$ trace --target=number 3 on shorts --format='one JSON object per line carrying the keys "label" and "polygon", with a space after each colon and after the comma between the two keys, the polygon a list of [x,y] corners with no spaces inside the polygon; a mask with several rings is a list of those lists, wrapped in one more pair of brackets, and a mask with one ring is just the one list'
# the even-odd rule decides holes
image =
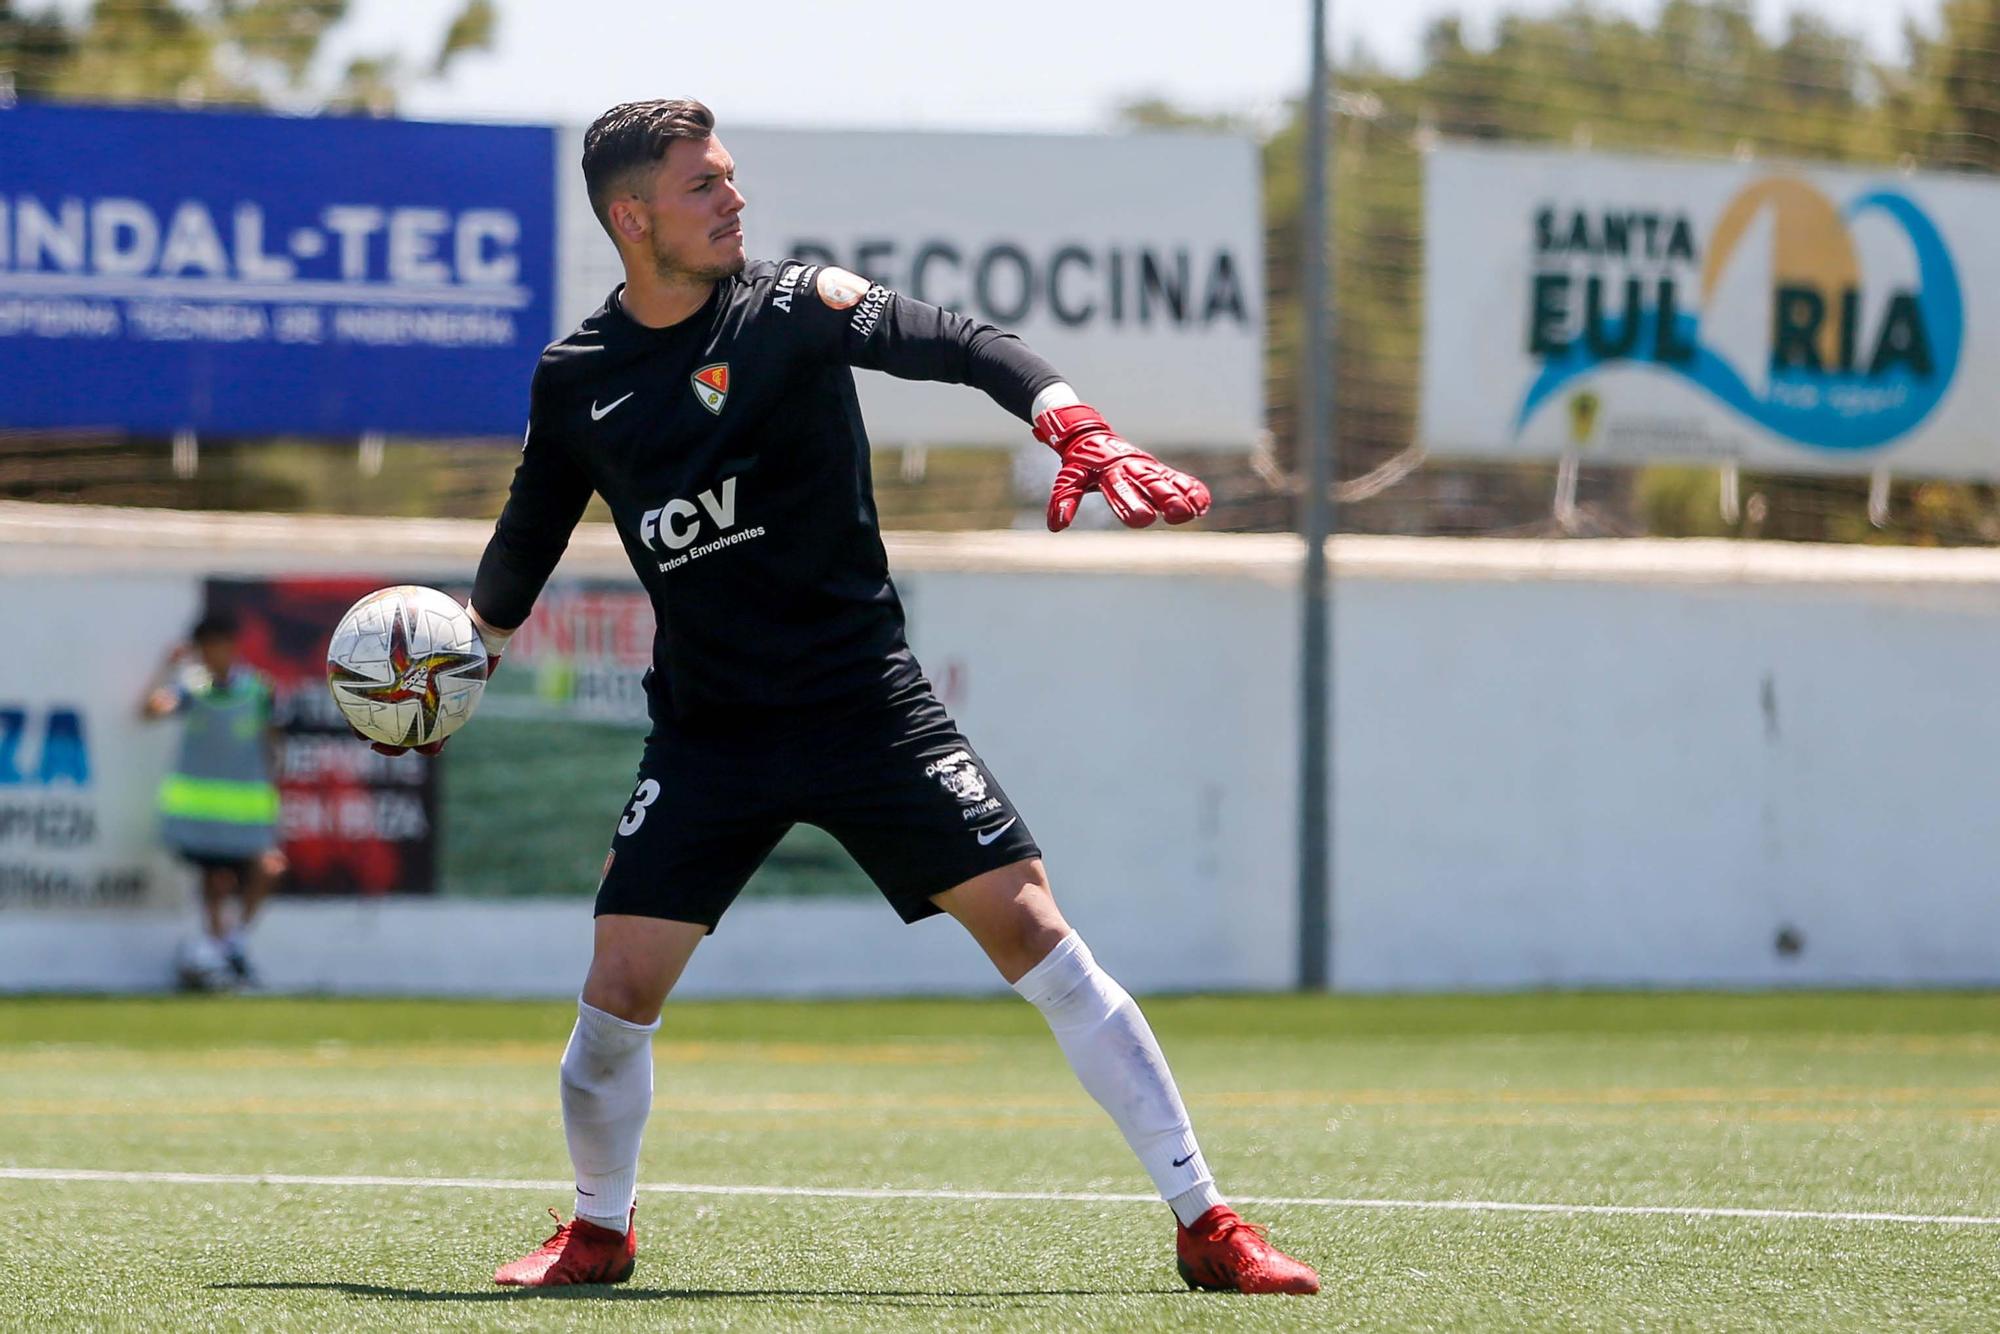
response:
{"label": "number 3 on shorts", "polygon": [[661,786],[655,779],[647,778],[639,783],[617,827],[618,835],[625,836],[634,833],[643,824],[648,808],[660,796]]}

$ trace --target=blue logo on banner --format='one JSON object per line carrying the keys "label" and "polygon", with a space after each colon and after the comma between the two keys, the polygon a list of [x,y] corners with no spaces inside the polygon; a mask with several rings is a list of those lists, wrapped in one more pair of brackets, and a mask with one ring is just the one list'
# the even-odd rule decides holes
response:
{"label": "blue logo on banner", "polygon": [[[1765,429],[1806,447],[1832,451],[1866,451],[1890,445],[1917,428],[1944,399],[1958,371],[1964,339],[1964,301],[1955,264],[1940,232],[1914,200],[1892,189],[1865,193],[1841,210],[1808,182],[1780,176],[1755,183],[1734,197],[1708,240],[1698,299],[1705,306],[1715,295],[1727,266],[1761,215],[1771,218],[1772,318],[1761,390],[1708,341],[1671,266],[1697,259],[1693,225],[1686,218],[1646,219],[1650,259],[1666,276],[1613,279],[1594,270],[1580,283],[1569,272],[1552,269],[1536,276],[1529,350],[1544,363],[1515,415],[1516,434],[1551,397],[1602,366],[1618,362],[1650,363],[1688,382]],[[1621,216],[1561,218],[1545,211],[1538,229],[1538,247],[1548,263],[1566,265],[1576,255],[1625,260],[1644,248]],[[1916,287],[1869,290],[1851,230],[1855,220],[1879,212],[1902,233],[1914,261]],[[1573,434],[1587,438],[1597,407],[1588,391],[1571,400]],[[1580,337],[1564,337],[1577,295],[1582,296]],[[1864,298],[1872,296],[1880,314],[1864,320]]]}
{"label": "blue logo on banner", "polygon": [[0,427],[109,427],[166,433],[184,427],[221,434],[385,432],[515,436],[525,415],[527,378],[552,329],[555,137],[553,129],[26,106],[0,112]]}
{"label": "blue logo on banner", "polygon": [[[0,705],[0,787],[26,785],[49,786],[66,783],[81,787],[90,785],[90,764],[81,708],[60,705],[43,710],[31,710],[15,705]],[[30,741],[36,743],[37,754],[29,759]]]}

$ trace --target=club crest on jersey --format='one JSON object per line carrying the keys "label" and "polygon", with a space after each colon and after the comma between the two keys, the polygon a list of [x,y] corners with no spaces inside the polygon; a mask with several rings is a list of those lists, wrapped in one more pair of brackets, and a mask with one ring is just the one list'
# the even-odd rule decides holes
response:
{"label": "club crest on jersey", "polygon": [[729,368],[726,362],[710,364],[695,371],[691,377],[691,385],[699,402],[711,413],[719,415],[723,410],[729,390]]}

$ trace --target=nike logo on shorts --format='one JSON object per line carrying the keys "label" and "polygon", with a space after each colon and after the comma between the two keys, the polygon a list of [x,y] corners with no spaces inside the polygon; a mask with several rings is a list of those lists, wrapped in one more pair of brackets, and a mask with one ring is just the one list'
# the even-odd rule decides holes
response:
{"label": "nike logo on shorts", "polygon": [[1013,817],[998,827],[988,831],[980,831],[976,833],[977,842],[982,846],[990,845],[1017,822],[1018,817]]}

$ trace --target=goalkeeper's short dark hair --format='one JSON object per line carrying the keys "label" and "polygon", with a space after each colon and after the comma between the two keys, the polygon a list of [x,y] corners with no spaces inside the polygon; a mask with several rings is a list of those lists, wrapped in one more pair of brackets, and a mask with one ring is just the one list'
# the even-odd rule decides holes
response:
{"label": "goalkeeper's short dark hair", "polygon": [[704,140],[712,136],[715,122],[713,114],[703,103],[688,99],[665,99],[619,104],[599,116],[586,131],[581,163],[588,196],[601,225],[611,234],[609,207],[618,184],[636,170],[650,168],[663,160],[674,141],[684,139]]}

